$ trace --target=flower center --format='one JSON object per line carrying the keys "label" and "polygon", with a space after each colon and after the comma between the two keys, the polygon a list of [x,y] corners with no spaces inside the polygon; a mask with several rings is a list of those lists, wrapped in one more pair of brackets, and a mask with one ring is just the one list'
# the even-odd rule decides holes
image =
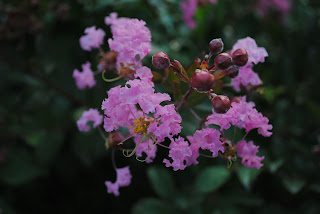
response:
{"label": "flower center", "polygon": [[145,120],[144,118],[140,117],[140,118],[135,120],[134,123],[133,128],[132,126],[133,130],[133,133],[141,134],[145,135],[147,132],[148,128],[150,124],[150,121]]}

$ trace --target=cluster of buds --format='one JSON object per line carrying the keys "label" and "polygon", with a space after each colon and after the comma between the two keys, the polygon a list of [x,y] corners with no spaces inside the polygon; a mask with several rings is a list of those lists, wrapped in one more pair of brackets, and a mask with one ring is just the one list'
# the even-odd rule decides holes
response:
{"label": "cluster of buds", "polygon": [[[221,79],[222,77],[226,76],[230,78],[233,78],[237,76],[239,72],[239,68],[245,66],[248,61],[248,53],[244,48],[240,48],[232,52],[230,51],[227,53],[221,53],[224,48],[224,42],[219,38],[217,39],[213,39],[209,44],[209,53],[206,57],[206,59],[199,64],[199,68],[196,69],[191,77],[189,77],[183,73],[183,69],[178,69],[175,65],[178,61],[171,63],[168,55],[164,52],[159,52],[153,55],[152,59],[152,63],[155,68],[162,70],[169,68],[173,68],[175,73],[185,79],[189,84],[191,88],[201,93],[206,93],[212,97],[212,105],[216,113],[226,113],[231,106],[231,103],[228,97],[224,95],[215,95],[210,94],[214,89],[215,80]],[[213,55],[216,55],[214,59],[214,64],[211,66],[209,66],[209,62]]]}

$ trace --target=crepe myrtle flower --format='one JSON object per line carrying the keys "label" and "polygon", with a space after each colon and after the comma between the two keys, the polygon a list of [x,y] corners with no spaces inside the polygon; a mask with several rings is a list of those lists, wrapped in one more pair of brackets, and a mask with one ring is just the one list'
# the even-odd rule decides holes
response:
{"label": "crepe myrtle flower", "polygon": [[86,35],[81,36],[79,42],[80,40],[80,45],[83,50],[90,51],[94,48],[99,48],[103,43],[104,35],[105,37],[105,32],[101,29],[96,29],[96,26],[92,26],[85,29],[85,31],[84,31]]}
{"label": "crepe myrtle flower", "polygon": [[[147,136],[147,139],[151,138],[153,143],[159,143],[164,141],[166,137],[171,138],[181,132],[181,116],[177,113],[173,104],[161,106],[160,104],[164,101],[170,101],[171,99],[169,95],[165,93],[156,93],[153,87],[153,83],[149,79],[148,75],[143,75],[139,76],[139,73],[136,74],[142,79],[136,79],[127,81],[124,87],[118,86],[109,90],[108,94],[108,98],[103,101],[102,105],[102,109],[105,115],[104,120],[104,127],[105,131],[110,132],[116,130],[120,127],[128,127],[131,135],[138,139],[139,139],[135,148],[129,157],[134,154],[139,149],[138,155],[139,157],[142,151],[146,152],[148,149],[146,145],[148,143],[150,148],[150,141],[146,142],[144,146],[146,148],[140,148],[144,138],[140,136]],[[150,68],[149,70],[141,73],[151,73]],[[150,163],[152,154],[148,154]]]}
{"label": "crepe myrtle flower", "polygon": [[263,158],[265,157],[258,157],[257,155],[259,146],[255,146],[252,141],[249,141],[248,143],[244,140],[240,140],[242,141],[239,141],[235,147],[236,147],[238,156],[242,158],[242,164],[250,168],[256,168],[258,169],[262,167],[264,165],[260,162],[265,159]]}
{"label": "crepe myrtle flower", "polygon": [[142,20],[126,18],[118,18],[118,13],[111,13],[109,16],[105,17],[105,23],[111,26],[111,30],[113,37],[107,40],[111,51],[112,50],[118,52],[117,62],[118,68],[122,62],[125,65],[131,64],[135,64],[141,66],[140,60],[142,60],[146,55],[150,53],[152,48],[151,43],[151,33],[149,29],[145,25],[147,24]]}
{"label": "crepe myrtle flower", "polygon": [[96,83],[94,78],[94,74],[91,69],[91,65],[90,62],[86,62],[85,64],[82,64],[82,72],[81,72],[77,69],[76,68],[73,72],[73,78],[75,79],[77,87],[80,89],[84,89],[87,87],[92,88]]}
{"label": "crepe myrtle flower", "polygon": [[268,137],[272,135],[271,128],[272,130],[272,125],[269,124],[268,118],[264,116],[254,108],[255,104],[252,102],[245,102],[246,97],[242,97],[239,103],[235,102],[231,103],[231,108],[224,114],[216,113],[213,109],[213,113],[207,117],[206,126],[213,124],[220,126],[221,131],[229,129],[233,125],[239,128],[244,128],[247,134],[251,130],[257,128],[259,134],[263,136]]}
{"label": "crepe myrtle flower", "polygon": [[107,188],[108,193],[113,194],[116,196],[119,196],[119,188],[129,186],[131,182],[132,176],[130,172],[129,166],[125,167],[116,169],[116,172],[117,176],[116,180],[113,184],[111,181],[106,181],[105,184]]}
{"label": "crepe myrtle flower", "polygon": [[82,115],[77,122],[77,124],[79,131],[83,132],[87,132],[91,129],[90,128],[87,123],[89,122],[93,122],[93,127],[95,128],[101,124],[103,119],[103,116],[99,113],[97,109],[93,109],[91,108],[88,110],[83,112]]}

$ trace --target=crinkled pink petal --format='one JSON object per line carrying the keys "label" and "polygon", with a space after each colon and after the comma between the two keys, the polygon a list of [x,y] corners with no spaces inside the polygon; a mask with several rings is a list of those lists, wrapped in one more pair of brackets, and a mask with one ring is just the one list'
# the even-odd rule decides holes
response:
{"label": "crinkled pink petal", "polygon": [[174,172],[175,171],[179,170],[183,170],[187,167],[186,163],[187,159],[191,157],[192,153],[191,148],[190,150],[188,142],[183,139],[185,138],[180,137],[174,140],[171,140],[169,155],[169,156],[172,160],[172,162],[169,161],[171,160],[165,159],[163,161],[166,165],[166,167],[173,167]]}
{"label": "crinkled pink petal", "polygon": [[240,156],[242,159],[242,164],[250,168],[256,168],[258,169],[264,165],[260,162],[265,158],[263,157],[258,157],[257,155],[259,146],[255,146],[252,141],[249,141],[248,144],[245,140],[241,140],[235,147],[236,147],[238,156]]}
{"label": "crinkled pink petal", "polygon": [[82,70],[84,71],[80,72],[79,70],[75,69],[73,73],[73,77],[76,81],[76,84],[79,89],[83,89],[87,87],[92,88],[96,83],[94,77],[94,75],[90,67],[91,67],[91,64],[88,62],[84,63],[86,64],[82,64]]}
{"label": "crinkled pink petal", "polygon": [[87,111],[85,111],[83,112],[81,117],[80,118],[77,122],[77,124],[79,131],[86,132],[87,132],[91,129],[90,128],[87,124],[89,121],[94,122],[93,125],[94,128],[98,126],[102,123],[103,117],[98,111],[97,109],[92,109],[92,108]]}
{"label": "crinkled pink petal", "polygon": [[112,193],[116,196],[120,195],[119,194],[119,187],[123,187],[128,186],[130,185],[132,176],[131,175],[130,170],[128,165],[127,167],[121,168],[116,169],[117,177],[115,183],[109,182],[111,181],[106,181],[105,184],[107,187],[107,189],[108,193]]}
{"label": "crinkled pink petal", "polygon": [[231,83],[235,89],[235,90],[239,92],[241,86],[249,86],[247,85],[256,86],[257,86],[263,83],[262,82],[258,74],[254,72],[250,66],[246,66],[240,68],[238,76],[237,76],[231,80]]}
{"label": "crinkled pink petal", "polygon": [[[145,141],[140,143],[136,151],[136,156],[141,157],[144,155],[141,153],[145,153],[147,155],[146,159],[145,159],[147,163],[149,163],[153,162],[153,161],[156,156],[157,146],[155,145],[153,145],[153,143],[152,139],[149,139]],[[137,135],[134,140],[136,144],[137,144],[142,136],[141,135]]]}
{"label": "crinkled pink petal", "polygon": [[91,51],[92,48],[98,48],[102,43],[103,45],[103,41],[105,34],[105,32],[101,29],[97,29],[95,28],[97,27],[93,26],[85,29],[85,34],[87,35],[81,36],[80,41],[80,45],[82,49],[87,51]]}

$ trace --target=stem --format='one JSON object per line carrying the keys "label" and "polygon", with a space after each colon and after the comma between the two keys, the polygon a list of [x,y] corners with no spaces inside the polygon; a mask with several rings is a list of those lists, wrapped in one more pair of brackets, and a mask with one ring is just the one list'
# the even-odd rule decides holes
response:
{"label": "stem", "polygon": [[215,69],[215,65],[214,64],[207,69],[210,70]]}
{"label": "stem", "polygon": [[112,162],[112,164],[115,170],[117,169],[116,165],[115,156],[115,149],[112,149],[112,155],[111,153],[112,158],[111,156]]}
{"label": "stem", "polygon": [[177,73],[183,77],[187,82],[189,82],[189,78],[185,76],[182,72],[171,64],[170,63],[170,68],[174,69],[176,72]]}
{"label": "stem", "polygon": [[122,78],[119,76],[115,78],[111,79],[108,79],[104,77],[104,75],[106,71],[105,69],[102,73],[102,79],[106,82],[113,82],[118,80]]}
{"label": "stem", "polygon": [[106,140],[107,139],[102,130],[100,126],[97,127],[97,128],[99,132],[101,137],[102,137],[105,142]]}
{"label": "stem", "polygon": [[214,158],[214,157],[207,155],[199,153],[199,155],[207,158]]}
{"label": "stem", "polygon": [[249,131],[243,136],[242,140],[244,140],[247,136],[250,131]]}
{"label": "stem", "polygon": [[192,94],[193,90],[192,88],[188,88],[190,89],[184,94],[183,98],[178,104],[176,108],[176,110],[177,112],[186,101],[191,94]]}
{"label": "stem", "polygon": [[202,120],[198,114],[191,108],[189,106],[185,105],[186,107],[189,111],[197,120],[202,121]]}

